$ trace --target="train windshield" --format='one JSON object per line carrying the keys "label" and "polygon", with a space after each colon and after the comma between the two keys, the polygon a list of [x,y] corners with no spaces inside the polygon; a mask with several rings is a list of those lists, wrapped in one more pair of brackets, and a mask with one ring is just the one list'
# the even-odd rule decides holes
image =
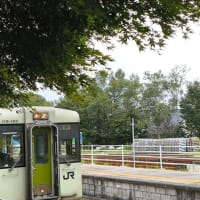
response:
{"label": "train windshield", "polygon": [[79,124],[60,124],[58,125],[59,133],[59,147],[60,159],[60,163],[71,162],[80,162],[80,151],[79,132]]}
{"label": "train windshield", "polygon": [[4,168],[11,167],[14,165],[16,167],[20,166],[24,166],[24,126],[22,125],[1,125],[0,128],[0,168]]}

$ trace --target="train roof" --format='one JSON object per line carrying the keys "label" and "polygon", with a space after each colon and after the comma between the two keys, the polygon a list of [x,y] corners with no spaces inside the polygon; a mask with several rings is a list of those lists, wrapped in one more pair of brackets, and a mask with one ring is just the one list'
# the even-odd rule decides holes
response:
{"label": "train roof", "polygon": [[32,108],[24,107],[14,108],[12,109],[0,108],[0,124],[8,124],[27,123],[34,123],[35,120],[33,118],[33,113],[45,113],[48,117],[48,119],[42,120],[40,121],[47,121],[47,120],[53,123],[75,122],[80,122],[79,114],[75,111],[67,109],[57,108],[53,107],[41,106],[33,106]]}

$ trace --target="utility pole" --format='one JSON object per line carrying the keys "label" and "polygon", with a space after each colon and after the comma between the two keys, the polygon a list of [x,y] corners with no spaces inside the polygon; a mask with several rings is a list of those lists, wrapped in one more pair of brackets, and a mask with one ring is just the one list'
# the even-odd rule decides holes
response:
{"label": "utility pole", "polygon": [[134,119],[132,116],[131,120],[132,120],[131,126],[132,124],[132,147],[133,161],[133,165],[135,169],[135,141],[134,128]]}

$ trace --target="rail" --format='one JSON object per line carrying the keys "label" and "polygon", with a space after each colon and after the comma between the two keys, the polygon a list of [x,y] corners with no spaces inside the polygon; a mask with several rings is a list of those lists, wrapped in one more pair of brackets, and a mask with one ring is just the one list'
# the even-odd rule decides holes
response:
{"label": "rail", "polygon": [[138,146],[126,145],[82,145],[81,150],[82,148],[82,163],[95,165],[94,164],[110,165],[123,166],[135,167],[148,168],[164,169],[179,170],[183,170],[187,171],[189,170],[196,171],[196,170],[200,171],[200,146],[161,146],[148,145],[142,146],[136,145]]}

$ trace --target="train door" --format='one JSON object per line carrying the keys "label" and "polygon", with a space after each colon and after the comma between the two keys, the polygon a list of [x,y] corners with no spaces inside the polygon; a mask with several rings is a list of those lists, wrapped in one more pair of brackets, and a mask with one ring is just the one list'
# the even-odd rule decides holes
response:
{"label": "train door", "polygon": [[31,167],[32,171],[31,176],[31,181],[32,199],[37,199],[37,197],[44,197],[46,196],[54,198],[57,194],[57,189],[55,186],[58,181],[58,173],[54,170],[58,168],[57,164],[55,162],[57,153],[56,152],[57,146],[55,138],[55,132],[52,127],[39,127],[37,126],[32,129],[32,134],[31,139],[32,143],[31,154]]}

